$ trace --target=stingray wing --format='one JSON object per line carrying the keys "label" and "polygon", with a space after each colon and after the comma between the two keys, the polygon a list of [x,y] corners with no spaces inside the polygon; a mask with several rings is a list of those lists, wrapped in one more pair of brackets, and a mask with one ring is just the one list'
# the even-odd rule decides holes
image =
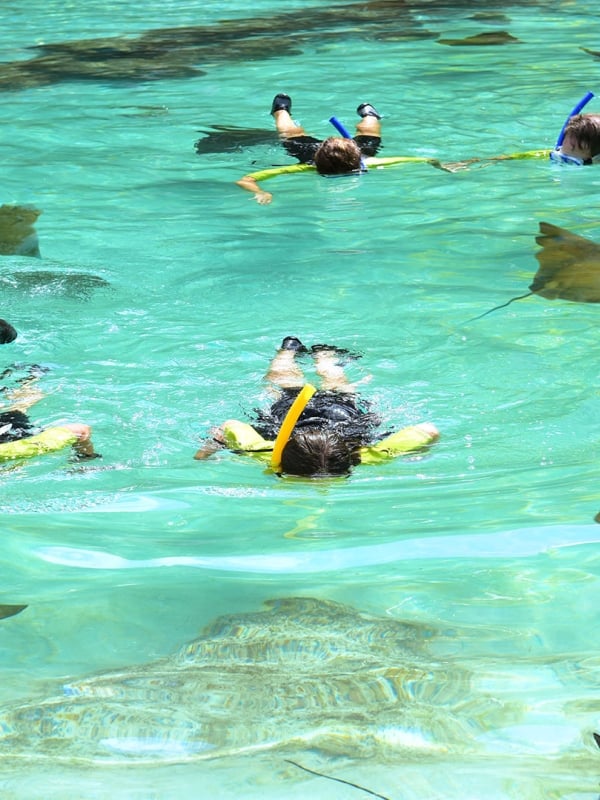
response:
{"label": "stingray wing", "polygon": [[437,43],[453,46],[480,46],[501,45],[515,43],[521,41],[506,31],[495,31],[493,32],[485,32],[460,39],[438,39]]}
{"label": "stingray wing", "polygon": [[278,141],[276,132],[271,130],[218,125],[213,125],[211,130],[202,130],[198,132],[205,134],[203,138],[196,141],[195,146],[196,152],[201,155],[206,154],[240,151],[244,148],[259,145],[272,144]]}
{"label": "stingray wing", "polygon": [[36,233],[33,226],[41,212],[29,206],[3,204],[0,208],[0,254],[4,255],[13,254],[39,257],[40,253]]}
{"label": "stingray wing", "polygon": [[540,266],[529,289],[533,292],[547,299],[560,298],[577,302],[600,303],[600,245],[560,227],[540,221],[540,233],[535,239],[542,249],[535,254]]}
{"label": "stingray wing", "polygon": [[16,605],[0,604],[0,619],[4,619],[15,615],[27,608],[27,605]]}

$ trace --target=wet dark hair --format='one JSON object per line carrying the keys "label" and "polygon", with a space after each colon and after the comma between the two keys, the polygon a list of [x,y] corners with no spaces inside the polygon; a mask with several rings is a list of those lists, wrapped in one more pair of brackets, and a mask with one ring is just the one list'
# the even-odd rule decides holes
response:
{"label": "wet dark hair", "polygon": [[589,147],[592,158],[600,153],[600,114],[579,114],[571,117],[565,129],[565,135],[569,134],[573,135],[579,147],[582,148]]}
{"label": "wet dark hair", "polygon": [[355,441],[349,441],[334,430],[306,428],[295,432],[289,440],[283,449],[281,460],[281,471],[286,474],[307,477],[314,477],[339,476],[348,474],[353,466],[360,463],[359,443]]}
{"label": "wet dark hair", "polygon": [[360,170],[361,166],[361,151],[357,143],[352,139],[336,137],[328,137],[317,149],[314,156],[314,163],[318,172],[323,175],[338,175]]}
{"label": "wet dark hair", "polygon": [[4,344],[9,343],[13,341],[17,338],[17,332],[15,328],[9,323],[5,319],[0,319],[0,344]]}
{"label": "wet dark hair", "polygon": [[[28,436],[33,435],[34,429],[27,415],[20,411],[14,410],[0,413],[0,444],[17,441]],[[1,432],[3,428],[8,425],[11,427],[5,432]]]}

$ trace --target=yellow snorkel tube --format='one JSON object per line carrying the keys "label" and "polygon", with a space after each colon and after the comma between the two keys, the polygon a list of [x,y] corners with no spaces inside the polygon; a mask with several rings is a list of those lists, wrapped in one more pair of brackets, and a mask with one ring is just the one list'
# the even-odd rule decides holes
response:
{"label": "yellow snorkel tube", "polygon": [[316,388],[310,384],[306,384],[301,390],[290,407],[283,421],[274,444],[270,464],[271,469],[276,470],[280,467],[282,452],[289,439],[298,420],[311,398],[316,393]]}

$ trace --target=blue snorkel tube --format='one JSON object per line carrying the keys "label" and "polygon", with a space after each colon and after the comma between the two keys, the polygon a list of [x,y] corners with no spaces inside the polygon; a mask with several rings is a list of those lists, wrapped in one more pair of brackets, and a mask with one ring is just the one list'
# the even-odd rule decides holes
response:
{"label": "blue snorkel tube", "polygon": [[347,139],[353,138],[349,132],[342,122],[338,120],[335,116],[331,116],[329,121],[338,131],[342,136],[344,138],[349,138]]}
{"label": "blue snorkel tube", "polygon": [[559,152],[564,140],[566,128],[571,118],[581,112],[581,111],[594,96],[594,92],[588,91],[585,96],[581,99],[571,111],[567,117],[558,136],[554,150],[550,152],[550,158],[553,160],[563,161],[569,163],[579,163],[579,160],[569,156],[564,156]]}
{"label": "blue snorkel tube", "polygon": [[[351,139],[352,137],[346,127],[333,115],[329,120],[329,121],[337,130],[343,138]],[[367,171],[367,167],[365,161],[361,156],[360,165],[362,171]]]}
{"label": "blue snorkel tube", "polygon": [[571,118],[580,112],[595,95],[590,90],[577,104],[572,110],[566,119],[561,130],[554,149],[559,149],[563,142],[566,128]]}

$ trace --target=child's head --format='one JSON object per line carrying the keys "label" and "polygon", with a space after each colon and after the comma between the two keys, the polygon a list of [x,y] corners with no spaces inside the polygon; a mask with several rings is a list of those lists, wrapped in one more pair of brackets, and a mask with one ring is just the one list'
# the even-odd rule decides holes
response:
{"label": "child's head", "polygon": [[361,169],[361,151],[356,142],[352,139],[337,137],[328,137],[317,149],[314,156],[314,163],[318,172],[323,175],[338,175],[356,171]]}
{"label": "child's head", "polygon": [[283,473],[297,476],[312,477],[340,476],[348,474],[353,466],[361,462],[357,444],[348,442],[339,434],[330,429],[304,428],[295,432],[286,444],[283,450],[281,460],[281,469]]}
{"label": "child's head", "polygon": [[26,414],[17,410],[0,412],[0,443],[5,443],[17,441],[33,434],[33,429],[30,421]]}
{"label": "child's head", "polygon": [[590,162],[593,157],[600,154],[600,114],[577,114],[570,119],[565,129],[561,151],[567,155],[571,155],[581,159],[584,163]]}
{"label": "child's head", "polygon": [[13,326],[4,319],[0,319],[0,344],[4,344],[9,343],[13,341],[17,338],[17,332]]}

